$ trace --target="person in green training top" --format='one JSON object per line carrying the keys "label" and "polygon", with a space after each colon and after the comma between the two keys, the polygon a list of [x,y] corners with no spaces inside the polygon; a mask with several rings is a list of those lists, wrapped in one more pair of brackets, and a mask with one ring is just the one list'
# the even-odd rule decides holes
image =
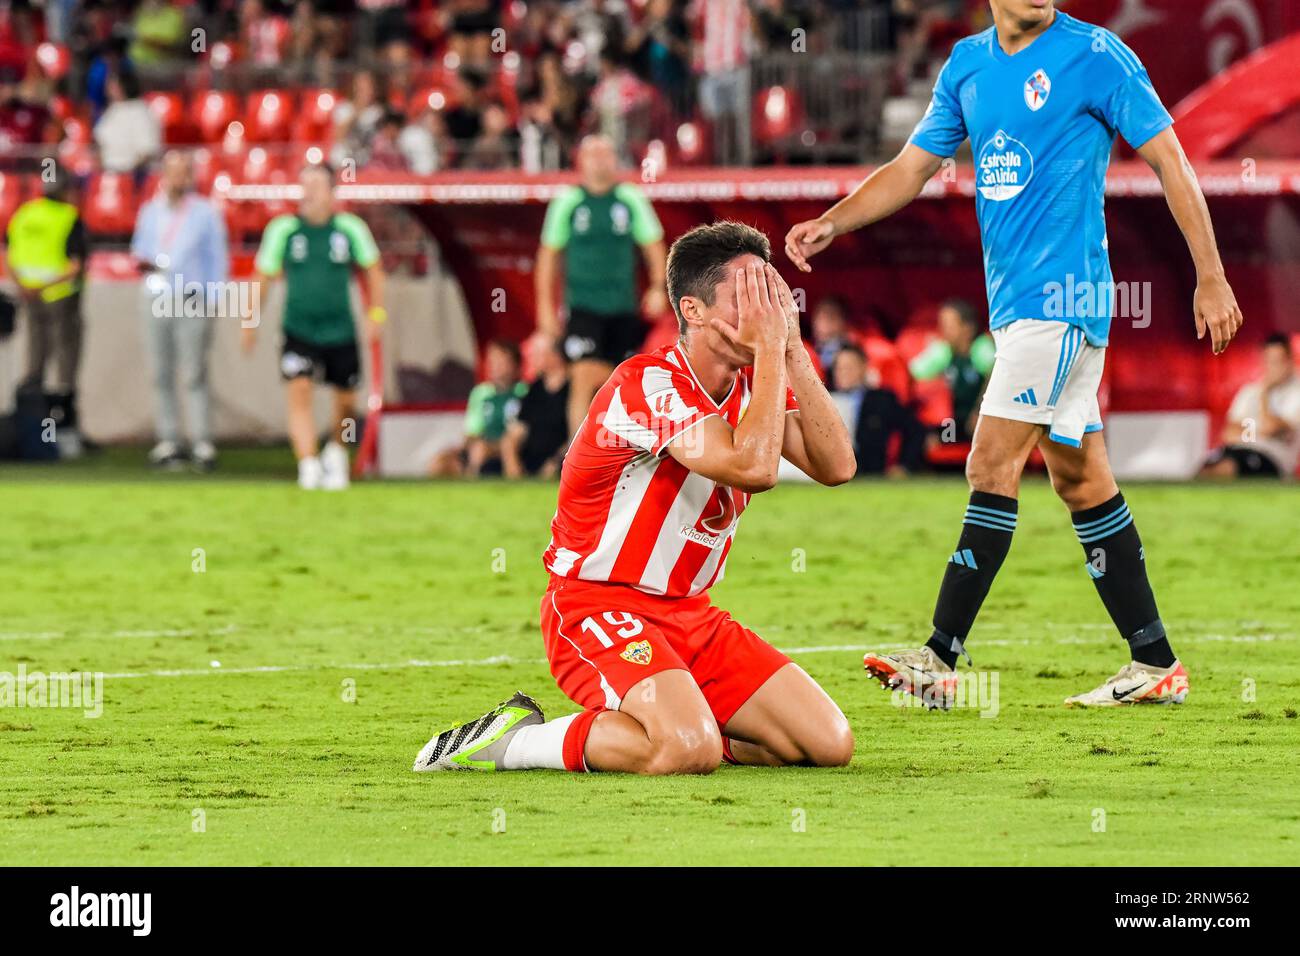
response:
{"label": "person in green training top", "polygon": [[[330,167],[320,164],[307,166],[301,174],[302,197],[298,214],[277,216],[266,227],[254,266],[263,289],[267,282],[283,275],[286,285],[280,370],[287,384],[289,437],[298,463],[300,487],[339,490],[348,485],[349,460],[343,444],[345,420],[352,414],[360,372],[360,362],[350,298],[350,283],[355,269],[364,271],[369,303],[366,340],[376,339],[387,316],[384,306],[384,275],[377,246],[367,225],[356,215],[334,211],[334,174]],[[330,438],[319,454],[312,404],[313,379],[325,381],[335,392]],[[244,327],[244,350],[250,353],[255,343],[256,327]]]}
{"label": "person in green training top", "polygon": [[519,345],[507,340],[494,340],[486,347],[484,359],[485,380],[477,384],[470,392],[464,422],[464,444],[444,451],[434,458],[430,472],[435,477],[476,477],[502,474],[501,442],[510,425],[515,419],[528,388],[520,379],[521,355]]}
{"label": "person in green training top", "polygon": [[979,413],[980,400],[993,365],[996,349],[991,336],[980,333],[979,321],[974,307],[963,299],[950,299],[941,305],[938,315],[940,337],[909,362],[909,372],[918,382],[945,376],[951,392],[955,430],[941,435],[941,440],[951,442],[970,442]]}
{"label": "person in green training top", "polygon": [[[535,274],[538,332],[561,341],[571,364],[570,392],[568,412],[570,435],[578,430],[593,397],[617,365],[640,349],[647,330],[641,315],[656,316],[669,309],[665,281],[666,254],[662,227],[649,201],[636,185],[618,181],[618,158],[612,142],[606,136],[592,135],[581,141],[577,159],[579,183],[560,192],[547,209]],[[556,281],[557,259],[564,254],[564,303],[567,308],[567,326],[562,329],[557,310]],[[639,247],[649,273],[646,291],[637,303],[637,251]]]}

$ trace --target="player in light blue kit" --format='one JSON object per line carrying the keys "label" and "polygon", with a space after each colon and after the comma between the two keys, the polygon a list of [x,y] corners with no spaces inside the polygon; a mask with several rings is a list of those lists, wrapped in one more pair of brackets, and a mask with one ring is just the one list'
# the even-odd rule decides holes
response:
{"label": "player in light blue kit", "polygon": [[1067,507],[1086,556],[1085,567],[1133,659],[1095,690],[1068,699],[1068,705],[1109,706],[1142,702],[1181,703],[1188,691],[1188,675],[1172,651],[1149,584],[1141,540],[1108,464],[1097,399],[1116,292],[1110,268],[1104,214],[1104,182],[1114,139],[1118,133],[1152,166],[1189,248],[1199,276],[1193,304],[1198,337],[1210,336],[1215,355],[1226,348],[1243,321],[1222,267],[1203,194],[1141,61],[1115,34],[1056,11],[1053,0],[990,0],[995,26],[957,43],[936,84],[929,109],[903,150],[822,217],[796,225],[786,237],[786,253],[801,270],[837,236],[878,221],[908,204],[968,137],[972,144],[990,320],[997,350],[966,470],[971,492],[961,535],[941,585],[929,643],[914,652],[866,655],[865,668],[888,686],[905,688],[936,706],[948,706],[957,682],[954,668],[975,617],[1009,549],[1017,518],[1019,480],[1028,455],[1037,444],[1046,461],[1054,488]]}

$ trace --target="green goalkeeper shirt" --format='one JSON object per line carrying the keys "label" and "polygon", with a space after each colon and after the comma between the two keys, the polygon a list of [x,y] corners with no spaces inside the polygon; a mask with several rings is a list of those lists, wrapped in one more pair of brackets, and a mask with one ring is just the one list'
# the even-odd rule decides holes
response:
{"label": "green goalkeeper shirt", "polygon": [[368,268],[379,260],[379,251],[371,233],[362,219],[350,213],[336,213],[324,224],[312,224],[295,215],[280,215],[267,224],[255,262],[256,271],[269,277],[283,274],[287,287],[282,329],[287,336],[308,343],[323,346],[344,345],[355,341],[355,329],[350,300],[350,283],[354,268]]}
{"label": "green goalkeeper shirt", "polygon": [[975,338],[967,355],[957,355],[946,341],[936,340],[909,363],[909,371],[917,381],[931,380],[941,375],[945,377],[951,390],[955,419],[964,423],[978,403],[984,384],[994,364],[996,347],[990,335],[984,334]]}
{"label": "green goalkeeper shirt", "polygon": [[528,386],[520,381],[508,390],[501,390],[491,382],[481,382],[474,387],[469,395],[464,426],[465,434],[469,437],[480,438],[492,442],[500,441],[510,423],[516,418],[521,400],[527,392]]}
{"label": "green goalkeeper shirt", "polygon": [[638,312],[637,275],[637,249],[663,239],[663,229],[649,201],[638,187],[629,183],[620,183],[604,194],[592,194],[580,186],[568,187],[557,195],[548,207],[541,239],[542,246],[565,254],[565,300],[568,307],[607,316]]}

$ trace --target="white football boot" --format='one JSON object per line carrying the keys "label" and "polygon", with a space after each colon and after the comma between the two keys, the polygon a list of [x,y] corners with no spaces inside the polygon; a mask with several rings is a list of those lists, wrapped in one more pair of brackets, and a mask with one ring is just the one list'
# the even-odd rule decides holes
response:
{"label": "white football boot", "polygon": [[1182,704],[1189,691],[1189,681],[1187,672],[1181,663],[1176,660],[1169,668],[1161,668],[1132,661],[1120,669],[1117,673],[1094,690],[1068,698],[1064,704],[1069,707],[1112,707],[1133,704]]}
{"label": "white football boot", "polygon": [[323,471],[321,486],[324,490],[334,491],[348,489],[350,482],[350,463],[347,451],[339,442],[331,441],[324,446],[320,456],[320,460]]}
{"label": "white football boot", "polygon": [[314,456],[302,459],[298,463],[298,486],[305,490],[316,490],[321,488],[323,477],[323,469],[319,458]]}
{"label": "white football boot", "polygon": [[937,656],[928,644],[918,649],[901,651],[889,654],[869,652],[864,657],[864,669],[888,690],[901,690],[920,698],[929,709],[951,710],[956,689],[957,673]]}

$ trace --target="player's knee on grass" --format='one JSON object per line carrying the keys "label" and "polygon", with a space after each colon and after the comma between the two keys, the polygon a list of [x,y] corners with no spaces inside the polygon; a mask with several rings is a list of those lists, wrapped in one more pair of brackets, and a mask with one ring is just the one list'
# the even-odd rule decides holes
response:
{"label": "player's knee on grass", "polygon": [[815,766],[824,767],[846,766],[851,761],[854,750],[854,738],[848,722],[842,715],[837,715],[837,719],[833,721],[804,748],[807,762]]}
{"label": "player's knee on grass", "polygon": [[639,772],[649,775],[700,774],[712,773],[721,764],[723,752],[721,732],[708,709],[702,707],[698,713],[687,712],[667,721],[651,720],[645,728],[649,745]]}
{"label": "player's knee on grass", "polygon": [[847,720],[837,711],[819,723],[815,729],[799,738],[787,738],[770,742],[766,745],[780,760],[789,765],[807,765],[821,767],[845,766],[851,761],[854,749],[854,738]]}
{"label": "player's knee on grass", "polygon": [[718,768],[722,760],[722,740],[720,732],[715,723],[711,728],[703,726],[684,728],[651,738],[650,753],[643,772],[650,775],[691,774],[709,774]]}

